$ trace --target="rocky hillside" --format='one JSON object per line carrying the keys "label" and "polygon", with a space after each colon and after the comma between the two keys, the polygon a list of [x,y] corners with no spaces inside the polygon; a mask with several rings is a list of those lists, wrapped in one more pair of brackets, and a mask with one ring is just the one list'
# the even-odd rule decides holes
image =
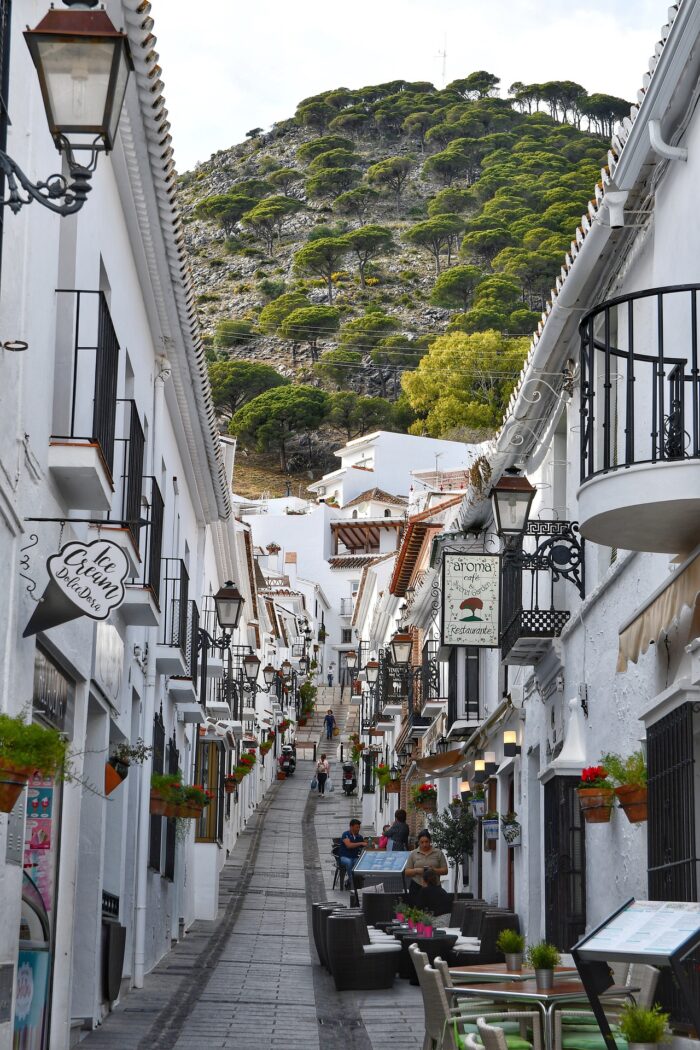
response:
{"label": "rocky hillside", "polygon": [[[605,159],[610,125],[627,111],[624,100],[587,93],[572,82],[511,86],[508,99],[499,97],[497,77],[481,71],[437,91],[432,84],[398,81],[354,91],[339,88],[303,101],[292,118],[275,125],[268,134],[253,128],[246,142],[221,151],[181,179],[181,197],[202,325],[209,343],[213,390],[223,420],[250,449],[278,452],[282,471],[325,466],[324,449],[379,425],[435,434],[482,433],[497,424],[529,332],[533,329]],[[433,344],[444,351],[435,360],[458,361],[452,391],[429,384]],[[324,394],[322,402],[310,396],[300,414],[294,395],[279,385],[291,381]],[[281,378],[267,371],[231,369],[230,361],[269,365]],[[270,422],[284,401],[284,422],[272,428]],[[449,394],[454,402],[448,411],[440,401]]]}

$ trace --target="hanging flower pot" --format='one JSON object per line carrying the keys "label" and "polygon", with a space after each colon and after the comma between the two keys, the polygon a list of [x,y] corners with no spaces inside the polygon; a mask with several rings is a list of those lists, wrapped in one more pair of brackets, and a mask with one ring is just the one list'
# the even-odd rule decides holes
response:
{"label": "hanging flower pot", "polygon": [[152,788],[150,795],[150,804],[149,808],[152,815],[167,817],[173,817],[177,815],[177,807],[170,797],[162,792]]}
{"label": "hanging flower pot", "polygon": [[620,805],[631,824],[648,820],[648,791],[646,786],[629,784],[620,786],[614,789]]}
{"label": "hanging flower pot", "polygon": [[429,783],[425,783],[416,786],[411,789],[410,798],[410,803],[413,808],[430,813],[435,813],[437,809],[437,790],[434,784]]}
{"label": "hanging flower pot", "polygon": [[484,798],[473,798],[470,802],[472,816],[475,818],[479,818],[483,817],[486,811],[486,803]]}
{"label": "hanging flower pot", "polygon": [[385,785],[387,793],[392,794],[400,794],[401,788],[401,780],[389,780]]}
{"label": "hanging flower pot", "polygon": [[583,815],[587,823],[606,823],[610,821],[614,796],[613,786],[610,782],[606,768],[602,766],[594,766],[583,769],[581,776],[581,781],[577,789],[580,804]]}
{"label": "hanging flower pot", "polygon": [[8,759],[4,758],[0,761],[0,812],[10,813],[13,809],[32,772],[30,768],[17,766]]}
{"label": "hanging flower pot", "polygon": [[491,817],[487,817],[483,819],[482,824],[484,840],[489,842],[498,840],[499,834],[499,819],[497,815],[495,818]]}
{"label": "hanging flower pot", "polygon": [[129,764],[113,757],[105,764],[105,794],[109,795],[125,780],[128,775],[129,769]]}
{"label": "hanging flower pot", "polygon": [[520,823],[509,815],[501,818],[501,831],[508,847],[513,848],[521,845],[522,833],[522,827]]}

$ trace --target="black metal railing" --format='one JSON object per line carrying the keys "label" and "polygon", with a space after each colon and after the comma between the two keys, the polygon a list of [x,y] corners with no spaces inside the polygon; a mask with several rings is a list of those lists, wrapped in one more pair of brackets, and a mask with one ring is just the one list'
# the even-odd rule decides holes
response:
{"label": "black metal railing", "polygon": [[581,339],[580,467],[582,483],[597,474],[637,464],[700,457],[700,381],[698,339],[698,284],[651,288],[608,300],[584,316],[579,328]]}
{"label": "black metal railing", "polygon": [[155,478],[150,478],[151,488],[151,496],[149,518],[150,525],[148,529],[144,530],[147,536],[145,563],[146,573],[144,583],[151,589],[157,604],[160,604],[162,556],[162,546],[164,515],[164,501],[159,487]]}
{"label": "black metal railing", "polygon": [[[648,795],[648,887],[650,900],[697,901],[700,875],[700,859],[696,830],[697,817],[695,739],[700,727],[700,703],[685,703],[647,729]],[[692,1020],[688,1015],[686,1003],[669,971],[663,971],[658,996],[665,1009],[669,1010],[675,1023],[688,1026]],[[700,952],[696,951],[683,965],[686,977],[696,1001],[700,1001]]]}
{"label": "black metal railing", "polygon": [[521,540],[508,542],[503,553],[501,583],[501,643],[502,659],[506,658],[520,640],[558,637],[570,616],[570,612],[560,606],[568,604],[569,598],[564,587],[567,583],[575,586],[580,598],[584,597],[585,589],[583,549],[577,522],[561,521],[530,521]]}
{"label": "black metal railing", "polygon": [[123,445],[121,488],[121,519],[127,522],[135,547],[139,546],[139,527],[137,523],[141,517],[141,505],[143,486],[143,468],[145,452],[145,438],[135,401],[131,399],[119,399],[125,408],[124,437],[115,440]]}
{"label": "black metal railing", "polygon": [[[152,774],[163,774],[165,770],[165,750],[166,736],[162,713],[162,708],[154,716],[152,744],[153,749],[152,756]],[[163,817],[151,813],[149,831],[149,852],[148,867],[160,873],[161,863],[161,854]]]}
{"label": "black metal railing", "polygon": [[191,599],[188,604],[188,612],[186,630],[187,642],[186,640],[187,663],[187,675],[196,683],[199,669],[199,611],[196,603]]}
{"label": "black metal railing", "polygon": [[438,640],[429,639],[424,645],[421,656],[421,682],[423,698],[423,702],[439,698],[440,692],[440,681],[437,655],[440,645]]}
{"label": "black metal railing", "polygon": [[[457,721],[462,720],[478,724],[482,719],[480,668],[481,652],[480,648],[473,646],[453,647],[448,661],[447,682],[447,730]],[[461,682],[458,668],[461,660],[463,665],[463,678]]]}
{"label": "black metal railing", "polygon": [[[0,0],[0,150],[7,151],[7,134],[9,123],[9,112],[8,108],[11,31],[11,15],[12,5],[11,0]],[[0,206],[0,270],[2,262],[2,249],[4,222],[6,208]],[[5,194],[5,174],[0,172],[0,199],[4,200]]]}
{"label": "black metal railing", "polygon": [[[111,475],[114,468],[114,455],[119,358],[119,345],[105,296],[101,291],[68,289],[57,289],[57,295],[75,297],[69,331],[72,339],[70,405],[67,434],[52,434],[52,440],[88,441],[99,446],[105,464]],[[59,333],[64,330],[64,325],[58,324]],[[92,397],[87,396],[91,389]]]}
{"label": "black metal railing", "polygon": [[181,649],[187,656],[189,610],[188,606],[189,586],[189,576],[184,562],[178,558],[167,558],[162,560],[164,568],[163,579],[163,619],[159,643]]}

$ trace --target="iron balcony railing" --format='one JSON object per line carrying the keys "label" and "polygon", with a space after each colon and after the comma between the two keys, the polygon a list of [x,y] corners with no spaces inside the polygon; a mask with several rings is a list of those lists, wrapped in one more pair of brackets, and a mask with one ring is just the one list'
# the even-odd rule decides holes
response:
{"label": "iron balcony railing", "polygon": [[[141,490],[144,494],[139,496],[139,513],[136,518],[143,517],[141,502],[145,504],[146,526],[137,530],[136,542],[138,547],[141,569],[140,574],[132,578],[130,582],[150,589],[157,606],[160,607],[161,595],[161,575],[163,566],[162,549],[164,510],[164,502],[157,481],[150,475],[142,479],[143,486]],[[133,507],[136,503],[135,487],[127,498],[133,500]]]}
{"label": "iron balcony railing", "polygon": [[189,576],[184,562],[178,558],[165,558],[163,562],[163,615],[160,639],[161,644],[182,650],[183,654],[187,656],[188,644],[188,629],[190,620],[189,609]]}
{"label": "iron balcony railing", "polygon": [[124,436],[115,440],[124,447],[121,459],[121,476],[117,479],[120,513],[121,520],[127,522],[134,544],[138,549],[140,528],[137,523],[141,517],[141,508],[143,485],[143,468],[145,452],[145,438],[135,401],[131,399],[118,399],[124,410],[122,428]]}
{"label": "iron balcony railing", "polygon": [[119,358],[119,344],[104,293],[90,290],[58,289],[59,305],[57,320],[58,360],[65,364],[56,386],[61,394],[64,388],[69,412],[59,411],[56,420],[59,432],[52,435],[52,440],[89,442],[98,445],[110,476],[114,471],[114,456]]}
{"label": "iron balcony railing", "polygon": [[596,475],[640,463],[652,463],[700,457],[700,357],[698,347],[698,284],[652,288],[607,300],[584,316],[579,329],[581,338],[580,469],[582,483]]}
{"label": "iron balcony railing", "polygon": [[186,637],[187,671],[188,676],[195,682],[197,681],[199,666],[199,612],[198,607],[195,601],[191,600],[188,603],[187,614]]}

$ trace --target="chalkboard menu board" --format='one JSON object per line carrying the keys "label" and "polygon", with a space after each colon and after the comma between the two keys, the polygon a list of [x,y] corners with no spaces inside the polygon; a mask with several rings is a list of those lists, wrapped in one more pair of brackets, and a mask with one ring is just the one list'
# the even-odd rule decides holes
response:
{"label": "chalkboard menu board", "polygon": [[365,850],[353,870],[353,874],[372,875],[402,875],[408,861],[409,853],[400,851],[375,851]]}

